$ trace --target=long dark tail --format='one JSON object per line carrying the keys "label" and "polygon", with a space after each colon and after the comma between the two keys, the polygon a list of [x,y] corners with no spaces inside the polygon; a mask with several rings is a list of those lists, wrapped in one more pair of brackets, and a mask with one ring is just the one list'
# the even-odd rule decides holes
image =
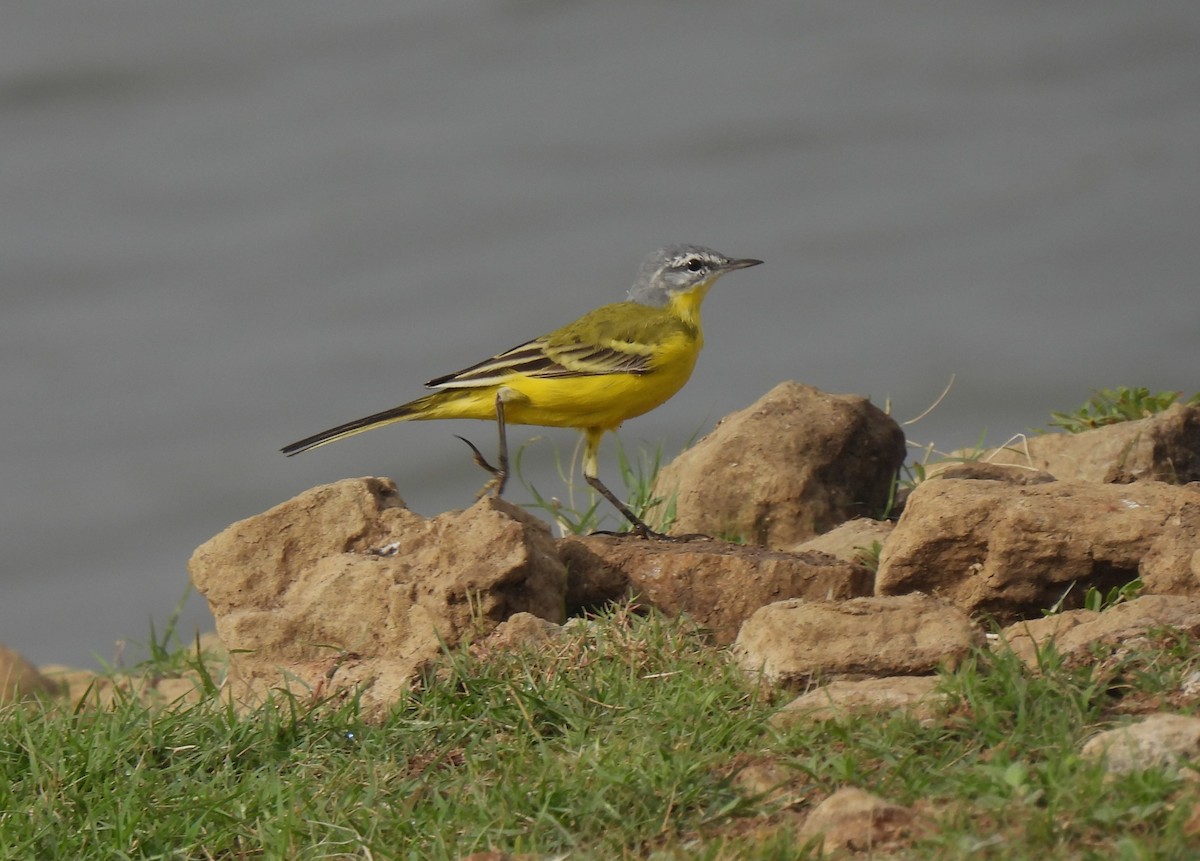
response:
{"label": "long dark tail", "polygon": [[290,456],[375,428],[403,421],[426,417],[429,408],[441,393],[436,393],[399,406],[334,427],[285,446],[281,450],[285,455]]}

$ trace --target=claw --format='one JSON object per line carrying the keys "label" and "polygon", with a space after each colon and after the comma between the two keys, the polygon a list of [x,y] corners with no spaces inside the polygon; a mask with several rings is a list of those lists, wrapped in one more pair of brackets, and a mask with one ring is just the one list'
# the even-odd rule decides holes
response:
{"label": "claw", "polygon": [[476,446],[469,440],[459,435],[454,435],[468,446],[472,453],[473,459],[476,464],[493,475],[499,475],[501,470],[491,465],[484,457]]}
{"label": "claw", "polygon": [[495,496],[499,497],[503,490],[507,477],[506,470],[494,466],[487,461],[477,447],[470,440],[458,435],[454,435],[470,448],[474,462],[483,469],[492,475],[491,479],[487,481],[476,495],[477,500],[482,498],[492,492]]}
{"label": "claw", "polygon": [[701,540],[709,541],[713,540],[710,536],[698,533],[692,533],[681,535],[674,535],[658,532],[648,527],[639,519],[638,523],[631,523],[631,527],[628,532],[622,533],[610,530],[598,530],[589,534],[593,535],[624,536],[632,535],[643,539],[679,543]]}

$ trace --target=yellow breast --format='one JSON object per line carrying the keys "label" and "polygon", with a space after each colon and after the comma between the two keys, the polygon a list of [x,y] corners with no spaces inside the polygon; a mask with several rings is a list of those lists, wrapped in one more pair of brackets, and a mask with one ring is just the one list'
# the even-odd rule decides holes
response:
{"label": "yellow breast", "polygon": [[650,370],[643,374],[615,373],[576,377],[552,378],[533,378],[515,374],[504,386],[514,394],[506,400],[505,419],[514,423],[557,427],[614,429],[626,420],[644,414],[665,402],[683,386],[691,375],[699,350],[700,339],[677,335],[662,343],[655,352],[655,359]]}

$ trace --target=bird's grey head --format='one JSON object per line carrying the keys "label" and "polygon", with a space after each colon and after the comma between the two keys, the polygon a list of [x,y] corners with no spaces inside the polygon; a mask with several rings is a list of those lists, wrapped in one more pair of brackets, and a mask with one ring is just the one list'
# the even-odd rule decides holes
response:
{"label": "bird's grey head", "polygon": [[671,245],[659,249],[647,256],[641,264],[635,281],[628,294],[629,300],[641,304],[658,307],[666,306],[672,294],[689,291],[700,286],[707,287],[720,276],[727,272],[760,264],[761,260],[730,258],[706,247],[694,245]]}

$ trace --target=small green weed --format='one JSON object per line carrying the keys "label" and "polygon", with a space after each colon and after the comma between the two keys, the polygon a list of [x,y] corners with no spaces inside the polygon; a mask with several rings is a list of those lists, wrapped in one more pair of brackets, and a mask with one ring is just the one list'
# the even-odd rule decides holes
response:
{"label": "small green weed", "polygon": [[855,561],[867,568],[874,573],[878,571],[882,547],[882,542],[878,540],[873,540],[869,546],[857,546],[854,548],[855,552]]}
{"label": "small green weed", "polygon": [[905,463],[902,468],[905,478],[897,477],[899,487],[911,490],[928,479],[927,470],[934,455],[939,456],[935,464],[952,463],[971,463],[979,461],[987,451],[984,444],[986,436],[986,431],[980,433],[974,445],[969,449],[953,454],[937,450],[934,443],[919,445],[908,441],[908,446],[923,452],[922,459]]}
{"label": "small green weed", "polygon": [[[1074,412],[1052,412],[1050,426],[1060,428],[1070,433],[1079,433],[1087,430],[1118,423],[1146,418],[1163,411],[1180,399],[1184,393],[1176,391],[1161,391],[1153,394],[1147,387],[1119,387],[1114,389],[1095,390],[1091,398]],[[1185,401],[1189,405],[1200,405],[1200,392]]]}
{"label": "small green weed", "polygon": [[1095,587],[1089,587],[1085,594],[1084,603],[1084,609],[1099,612],[1137,597],[1144,585],[1139,577],[1122,585],[1112,587],[1106,593]]}
{"label": "small green weed", "polygon": [[[575,494],[579,446],[575,450],[568,464],[564,464],[556,447],[555,461],[558,474],[568,490],[566,503],[555,497],[546,497],[524,477],[521,466],[526,449],[543,438],[537,437],[521,445],[513,460],[514,473],[534,500],[527,506],[547,513],[559,527],[561,534],[588,534],[601,528],[610,516],[604,512],[604,501],[587,487],[587,505],[576,504]],[[656,531],[667,532],[676,517],[675,498],[654,497],[651,492],[656,478],[663,464],[663,452],[661,444],[652,452],[640,450],[636,459],[631,459],[619,439],[614,435],[619,473],[625,490],[625,500],[630,509]],[[619,532],[628,531],[630,525],[622,520],[615,529]]]}
{"label": "small green weed", "polygon": [[[1099,612],[1137,597],[1143,587],[1142,579],[1136,578],[1125,583],[1111,587],[1106,591],[1090,585],[1084,593],[1082,609]],[[1077,583],[1073,580],[1056,601],[1049,607],[1042,610],[1042,616],[1048,616],[1059,614],[1068,608],[1067,602]]]}

